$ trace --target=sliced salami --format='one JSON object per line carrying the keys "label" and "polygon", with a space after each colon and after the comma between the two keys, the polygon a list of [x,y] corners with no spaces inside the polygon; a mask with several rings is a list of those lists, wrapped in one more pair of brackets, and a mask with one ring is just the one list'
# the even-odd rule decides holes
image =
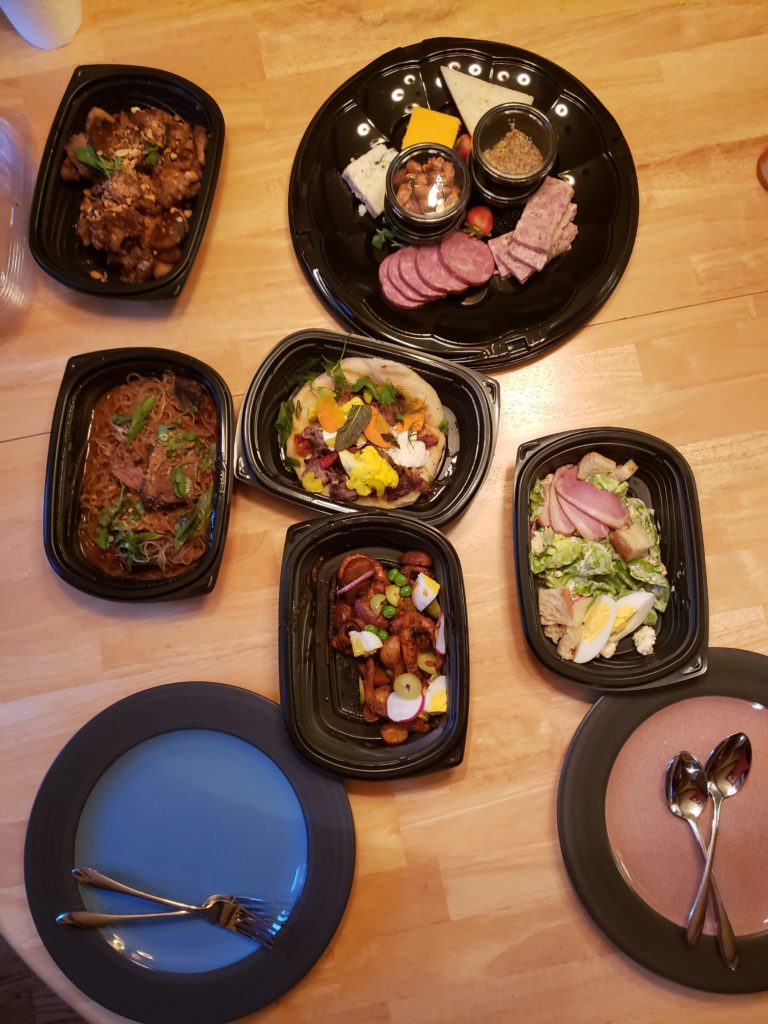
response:
{"label": "sliced salami", "polygon": [[426,301],[444,297],[446,290],[432,286],[421,278],[417,271],[417,259],[418,247],[410,246],[400,250],[400,255],[396,265],[397,271],[411,289]]}
{"label": "sliced salami", "polygon": [[438,251],[438,245],[416,247],[415,266],[417,276],[425,285],[435,289],[441,289],[443,293],[458,293],[466,290],[467,284],[448,271],[439,258]]}
{"label": "sliced salami", "polygon": [[404,249],[399,249],[392,253],[388,265],[388,271],[392,284],[406,297],[412,301],[423,303],[429,300],[416,289],[412,287],[409,281],[403,275],[400,269],[400,265]]}
{"label": "sliced salami", "polygon": [[409,299],[393,282],[390,276],[389,269],[389,265],[392,258],[395,254],[391,254],[384,259],[379,266],[378,274],[381,291],[387,301],[395,307],[406,309],[415,309],[422,305],[422,302]]}
{"label": "sliced salami", "polygon": [[480,285],[489,280],[495,269],[494,256],[486,243],[461,231],[457,231],[443,238],[438,246],[438,258],[451,274],[469,285]]}

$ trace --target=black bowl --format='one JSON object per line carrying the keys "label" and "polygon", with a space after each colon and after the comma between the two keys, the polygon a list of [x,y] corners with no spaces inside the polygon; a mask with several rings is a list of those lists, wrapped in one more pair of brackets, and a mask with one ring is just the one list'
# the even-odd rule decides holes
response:
{"label": "black bowl", "polygon": [[430,356],[404,351],[399,345],[317,329],[297,332],[282,340],[265,359],[247,389],[239,417],[235,443],[235,476],[239,480],[322,513],[356,512],[368,510],[306,491],[283,458],[275,426],[280,404],[294,393],[300,373],[309,363],[318,362],[323,355],[334,361],[341,356],[384,356],[410,367],[434,387],[455,422],[457,433],[449,429],[445,458],[432,494],[398,511],[433,525],[441,525],[457,517],[473,501],[491,466],[498,429],[499,407],[499,385],[495,380],[461,366]]}
{"label": "black bowl", "polygon": [[[113,600],[139,602],[177,599],[202,595],[213,590],[220,566],[226,537],[232,488],[232,463],[231,456],[233,421],[232,398],[226,383],[210,366],[188,355],[157,348],[121,348],[73,357],[67,362],[54,411],[47,462],[44,509],[44,547],[51,566],[68,583],[87,594]],[[207,552],[183,574],[167,579],[133,579],[127,576],[114,577],[98,569],[84,557],[78,539],[79,501],[87,442],[93,409],[98,399],[110,389],[126,381],[128,374],[158,376],[167,370],[202,383],[213,398],[217,411],[218,449],[210,534]]]}
{"label": "black bowl", "polygon": [[[30,220],[29,243],[34,258],[44,270],[61,283],[79,291],[110,298],[145,299],[173,298],[179,295],[189,274],[201,242],[211,208],[223,150],[224,122],[220,108],[208,94],[186,79],[162,70],[124,65],[84,65],[76,68],[57,110],[43,153],[34,192]],[[158,107],[179,115],[191,124],[202,124],[208,132],[205,170],[200,191],[195,201],[180,259],[169,273],[151,281],[134,284],[123,283],[109,270],[107,283],[91,278],[91,270],[106,271],[103,254],[82,244],[75,232],[83,190],[82,184],[64,181],[59,174],[65,146],[72,133],[83,130],[90,107],[99,106],[112,114],[135,105]]]}
{"label": "black bowl", "polygon": [[[469,662],[467,617],[462,571],[456,552],[440,532],[401,514],[369,511],[355,516],[340,516],[298,524],[288,529],[282,563],[279,609],[279,644],[281,703],[288,732],[297,749],[314,764],[345,777],[385,780],[458,766],[463,758],[469,706]],[[415,548],[426,551],[433,558],[434,576],[441,585],[439,598],[446,625],[448,696],[448,711],[445,721],[427,734],[413,734],[400,746],[388,747],[381,739],[376,725],[366,724],[361,715],[357,669],[353,659],[334,650],[329,643],[331,623],[331,583],[344,555],[360,550],[387,563],[395,563],[401,551]]]}
{"label": "black bowl", "polygon": [[[689,465],[676,449],[654,436],[628,429],[607,427],[584,429],[538,439],[521,445],[517,453],[514,521],[517,586],[524,631],[531,650],[547,668],[574,681],[602,691],[626,691],[677,683],[707,671],[708,605],[701,521],[695,482]],[[530,540],[529,497],[534,482],[567,462],[576,462],[593,449],[621,463],[634,458],[640,468],[629,480],[629,494],[639,498],[654,511],[660,534],[661,557],[673,590],[667,608],[656,625],[657,639],[653,653],[644,657],[636,651],[630,636],[621,641],[615,655],[609,659],[599,658],[582,665],[560,658],[553,643],[544,635],[538,614],[537,581],[529,567]]]}

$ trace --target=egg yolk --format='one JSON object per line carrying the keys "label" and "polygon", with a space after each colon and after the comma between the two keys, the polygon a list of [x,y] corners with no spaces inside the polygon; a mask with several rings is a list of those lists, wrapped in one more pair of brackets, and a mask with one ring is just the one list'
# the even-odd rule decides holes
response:
{"label": "egg yolk", "polygon": [[625,606],[618,609],[615,621],[611,631],[612,634],[616,634],[622,631],[630,619],[635,613],[636,609],[633,607]]}
{"label": "egg yolk", "polygon": [[609,621],[611,609],[608,602],[595,602],[587,611],[581,627],[581,638],[582,642],[587,642],[592,640],[599,635]]}

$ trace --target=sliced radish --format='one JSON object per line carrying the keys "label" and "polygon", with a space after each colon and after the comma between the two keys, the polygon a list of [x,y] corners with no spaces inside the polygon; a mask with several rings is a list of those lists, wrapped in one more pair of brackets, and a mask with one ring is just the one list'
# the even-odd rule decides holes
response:
{"label": "sliced radish", "polygon": [[417,716],[422,710],[424,703],[424,695],[422,694],[415,698],[404,698],[393,692],[389,694],[387,701],[387,717],[394,722],[406,722],[411,720]]}
{"label": "sliced radish", "polygon": [[437,626],[435,647],[438,654],[445,655],[446,653],[445,636],[445,623],[444,614],[441,612],[438,619]]}

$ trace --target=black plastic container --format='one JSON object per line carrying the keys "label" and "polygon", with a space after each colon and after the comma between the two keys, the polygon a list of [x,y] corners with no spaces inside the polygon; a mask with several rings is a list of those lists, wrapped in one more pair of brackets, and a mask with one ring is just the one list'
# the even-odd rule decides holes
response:
{"label": "black plastic container", "polygon": [[235,441],[235,478],[320,513],[359,512],[370,510],[306,491],[284,460],[275,426],[280,404],[295,392],[297,378],[307,364],[324,356],[334,361],[341,356],[385,357],[410,367],[434,387],[443,403],[450,423],[445,458],[431,494],[398,511],[424,522],[439,526],[457,517],[474,499],[489,471],[495,447],[498,428],[500,390],[497,381],[476,372],[431,356],[406,352],[399,346],[376,340],[317,329],[297,332],[283,339],[265,359],[247,389],[240,412]]}
{"label": "black plastic container", "polygon": [[[462,572],[457,553],[440,532],[401,514],[369,511],[359,515],[318,519],[288,528],[282,563],[279,609],[279,641],[281,704],[288,732],[299,751],[318,766],[351,778],[385,780],[457,766],[463,759],[469,704],[469,658],[467,616]],[[433,557],[433,576],[441,585],[439,599],[446,626],[446,675],[448,679],[448,710],[445,722],[426,734],[413,734],[400,746],[386,746],[376,725],[364,722],[361,711],[356,660],[334,650],[329,643],[332,610],[331,586],[343,556],[360,550],[387,563],[396,563],[401,552],[410,549],[424,550]]]}
{"label": "black plastic container", "polygon": [[[517,586],[524,631],[531,650],[546,667],[571,680],[602,691],[626,691],[672,684],[705,673],[707,664],[708,604],[701,522],[695,482],[689,465],[676,449],[656,437],[630,429],[606,427],[577,430],[527,442],[518,448],[515,481],[514,527]],[[567,463],[575,463],[592,450],[622,463],[634,458],[640,468],[629,480],[629,494],[638,497],[652,510],[660,532],[661,559],[667,569],[672,591],[669,603],[656,626],[657,640],[653,653],[644,657],[636,651],[630,636],[621,641],[613,657],[579,664],[559,658],[555,645],[544,635],[538,614],[537,581],[529,567],[530,536],[529,495],[535,481]]]}
{"label": "black plastic container", "polygon": [[[220,566],[226,537],[232,489],[232,458],[233,409],[231,395],[225,381],[210,366],[188,355],[157,348],[121,348],[79,355],[68,360],[54,411],[46,470],[44,513],[44,544],[48,559],[59,576],[74,587],[92,596],[119,601],[139,602],[180,599],[202,595],[213,589]],[[217,412],[217,457],[210,533],[207,552],[183,574],[167,579],[145,579],[110,576],[85,559],[78,540],[79,502],[86,450],[93,409],[99,398],[112,388],[125,382],[128,375],[160,376],[168,369],[180,377],[187,377],[202,383],[213,398]]]}
{"label": "black plastic container", "polygon": [[[156,69],[124,65],[85,65],[76,68],[62,98],[45,145],[33,196],[29,236],[30,249],[39,265],[59,282],[79,291],[110,298],[143,299],[164,299],[178,296],[189,274],[201,242],[212,203],[223,151],[224,120],[219,106],[207,93],[191,82],[174,74]],[[135,105],[158,107],[180,116],[191,124],[203,124],[208,134],[205,169],[200,191],[194,202],[188,235],[181,246],[182,256],[169,273],[147,282],[131,284],[121,282],[115,272],[106,270],[104,254],[83,245],[75,233],[83,190],[82,183],[64,181],[59,174],[65,147],[72,133],[84,130],[87,112],[95,105],[112,114]],[[90,273],[95,270],[107,272],[107,283],[94,279]]]}

